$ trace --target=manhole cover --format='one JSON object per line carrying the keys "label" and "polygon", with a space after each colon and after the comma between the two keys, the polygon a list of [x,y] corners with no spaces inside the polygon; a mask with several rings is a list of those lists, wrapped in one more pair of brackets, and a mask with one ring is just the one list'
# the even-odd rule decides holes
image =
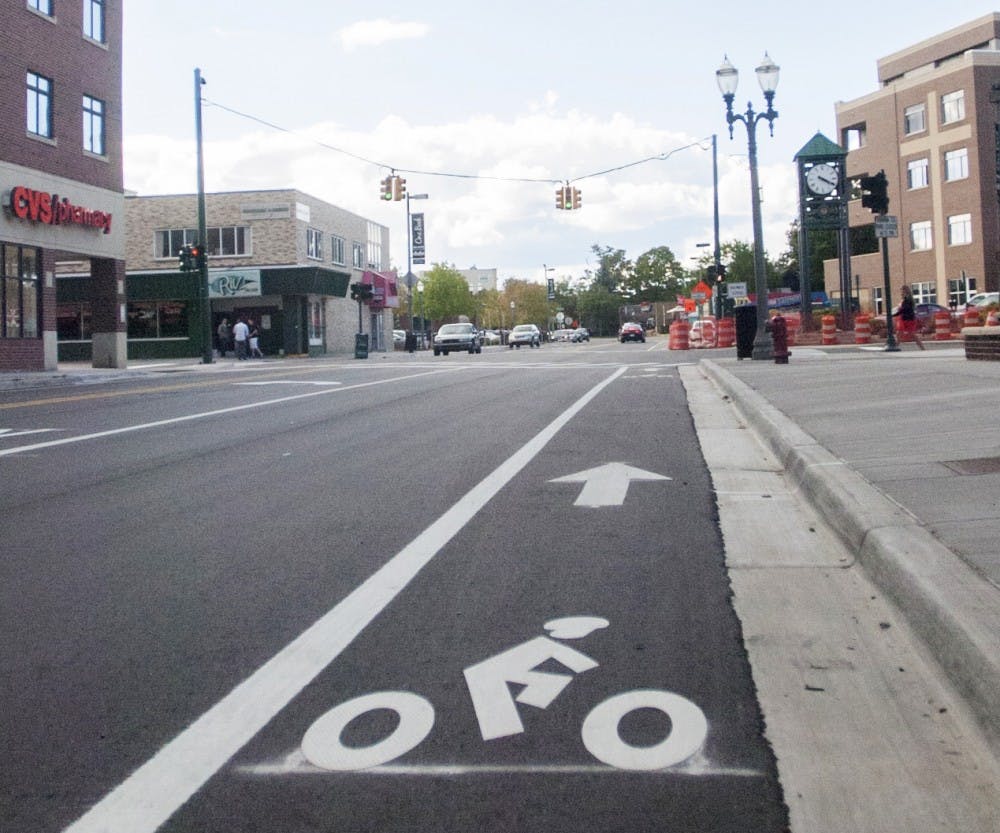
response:
{"label": "manhole cover", "polygon": [[990,457],[966,460],[948,461],[943,461],[943,464],[957,473],[965,475],[975,475],[995,473],[1000,473],[1000,457]]}

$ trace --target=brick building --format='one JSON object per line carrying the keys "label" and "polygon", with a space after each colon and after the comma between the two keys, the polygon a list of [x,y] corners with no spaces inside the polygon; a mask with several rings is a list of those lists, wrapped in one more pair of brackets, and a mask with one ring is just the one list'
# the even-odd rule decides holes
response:
{"label": "brick building", "polygon": [[[353,351],[359,326],[359,304],[347,297],[350,283],[372,283],[375,296],[360,309],[360,330],[369,336],[371,350],[391,349],[392,310],[399,305],[395,275],[386,271],[389,259],[389,231],[386,227],[293,189],[206,193],[209,329],[212,334],[224,318],[232,326],[238,317],[251,318],[261,326],[261,347],[266,355],[314,355]],[[159,196],[128,196],[125,200],[127,291],[127,345],[129,358],[166,358],[204,356],[205,314],[198,272],[180,272],[177,254],[183,245],[198,242],[196,194]],[[90,345],[83,326],[88,314],[84,279],[76,275],[58,276],[59,357],[65,360],[86,358]]]}
{"label": "brick building", "polygon": [[58,262],[72,261],[87,278],[84,289],[91,309],[87,324],[95,366],[124,366],[126,359],[124,304],[125,283],[122,151],[122,0],[14,0],[5,4],[0,35],[0,183],[3,204],[0,233],[0,370],[54,370],[57,360],[55,277]]}
{"label": "brick building", "polygon": [[[847,173],[852,179],[884,170],[888,179],[889,213],[898,217],[899,238],[889,238],[892,301],[898,301],[900,285],[909,283],[918,301],[958,304],[975,291],[997,290],[1000,283],[1000,220],[998,206],[997,104],[991,103],[991,88],[1000,82],[1000,14],[993,13],[877,60],[879,90],[861,98],[835,105],[838,134],[847,153]],[[874,236],[855,233],[873,225],[872,214],[856,198],[849,204],[849,220],[853,235],[851,274],[860,284],[861,308],[884,313],[883,264]],[[829,260],[825,265],[826,289],[832,294],[839,294],[838,263]]]}

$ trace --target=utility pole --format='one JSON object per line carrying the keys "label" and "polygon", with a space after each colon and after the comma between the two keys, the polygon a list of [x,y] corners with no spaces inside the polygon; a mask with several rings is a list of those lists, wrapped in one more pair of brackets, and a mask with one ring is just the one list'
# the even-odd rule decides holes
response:
{"label": "utility pole", "polygon": [[208,287],[207,237],[203,155],[201,89],[205,82],[201,75],[200,68],[195,68],[194,73],[196,143],[198,210],[198,241],[202,253],[197,265],[202,314],[203,364],[211,364],[213,360],[211,308]]}

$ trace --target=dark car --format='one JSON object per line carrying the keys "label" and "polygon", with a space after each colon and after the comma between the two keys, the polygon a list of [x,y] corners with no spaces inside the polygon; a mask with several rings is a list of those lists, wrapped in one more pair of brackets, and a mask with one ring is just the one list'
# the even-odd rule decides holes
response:
{"label": "dark car", "polygon": [[645,343],[645,332],[640,324],[633,322],[627,322],[620,328],[619,337],[622,344],[629,340]]}
{"label": "dark car", "polygon": [[574,330],[571,340],[574,342],[590,341],[590,337],[589,330],[581,327]]}
{"label": "dark car", "polygon": [[441,354],[448,355],[449,351],[465,350],[470,354],[482,352],[482,345],[479,333],[475,326],[470,323],[459,323],[455,324],[444,324],[435,334],[433,340],[433,352],[436,357]]}

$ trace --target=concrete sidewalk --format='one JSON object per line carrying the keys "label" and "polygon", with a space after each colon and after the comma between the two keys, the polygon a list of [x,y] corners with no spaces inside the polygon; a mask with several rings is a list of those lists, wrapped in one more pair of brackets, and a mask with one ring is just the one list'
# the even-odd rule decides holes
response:
{"label": "concrete sidewalk", "polygon": [[699,366],[733,402],[752,429],[781,462],[793,482],[905,616],[976,715],[996,753],[1000,754],[1000,425],[1000,363],[968,361],[961,347],[919,351],[907,344],[900,353],[852,348],[794,348],[789,365],[724,358],[703,359]]}

